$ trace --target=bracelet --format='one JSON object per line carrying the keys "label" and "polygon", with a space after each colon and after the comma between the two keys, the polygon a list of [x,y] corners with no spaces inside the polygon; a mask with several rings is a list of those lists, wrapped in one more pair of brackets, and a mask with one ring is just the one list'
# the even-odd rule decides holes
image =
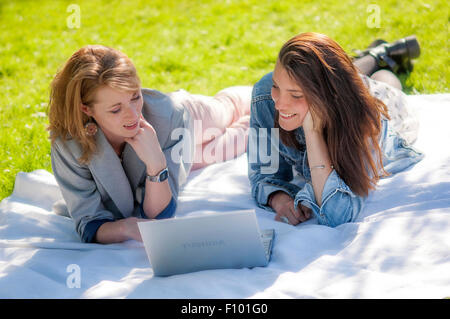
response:
{"label": "bracelet", "polygon": [[[324,165],[317,165],[312,167],[311,166],[310,171],[316,168],[324,169],[326,166]],[[334,169],[334,166],[332,165],[330,165],[331,169]]]}

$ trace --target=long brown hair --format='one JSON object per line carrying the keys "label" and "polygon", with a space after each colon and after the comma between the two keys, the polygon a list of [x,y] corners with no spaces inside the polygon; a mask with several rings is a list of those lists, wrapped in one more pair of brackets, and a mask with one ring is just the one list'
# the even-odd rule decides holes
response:
{"label": "long brown hair", "polygon": [[51,84],[49,105],[48,110],[50,138],[52,144],[58,137],[65,141],[71,137],[81,144],[82,155],[78,160],[82,163],[87,163],[96,149],[95,138],[86,134],[84,127],[89,118],[81,109],[82,104],[92,108],[96,91],[100,86],[106,85],[124,91],[134,91],[140,88],[140,81],[133,63],[125,54],[115,49],[100,45],[88,45],[75,52],[56,75]]}
{"label": "long brown hair", "polygon": [[[336,42],[323,34],[309,32],[297,35],[285,43],[279,53],[278,60],[290,76],[302,90],[310,111],[314,119],[320,119],[322,133],[326,142],[332,164],[339,175],[353,192],[361,196],[367,196],[370,189],[374,189],[379,178],[380,168],[382,175],[388,175],[382,166],[382,153],[377,141],[381,130],[381,114],[389,119],[387,107],[383,102],[371,96],[350,58]],[[295,131],[286,131],[280,128],[280,138],[287,145],[292,147],[301,148],[295,136]],[[275,117],[275,127],[280,127],[278,121],[278,113]]]}

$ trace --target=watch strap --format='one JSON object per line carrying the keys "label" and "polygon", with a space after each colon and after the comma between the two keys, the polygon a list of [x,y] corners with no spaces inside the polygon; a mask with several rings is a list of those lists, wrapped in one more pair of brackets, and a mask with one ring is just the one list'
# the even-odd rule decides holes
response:
{"label": "watch strap", "polygon": [[156,175],[155,176],[149,175],[147,173],[147,179],[152,182],[162,182],[166,180],[168,178],[169,174],[168,167],[167,167],[162,170]]}

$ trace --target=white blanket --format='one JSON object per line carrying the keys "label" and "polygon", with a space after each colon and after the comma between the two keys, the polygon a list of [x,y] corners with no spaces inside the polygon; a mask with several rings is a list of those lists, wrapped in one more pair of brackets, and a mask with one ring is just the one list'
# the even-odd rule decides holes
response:
{"label": "white blanket", "polygon": [[245,154],[237,159],[207,167],[192,173],[179,198],[178,216],[185,216],[200,210],[211,210],[214,214],[236,209],[255,208],[260,228],[275,228],[276,234],[271,261],[268,266],[249,269],[210,270],[162,278],[154,276],[142,244],[134,241],[111,245],[85,244],[80,242],[71,219],[54,214],[50,207],[61,195],[52,175],[44,170],[17,174],[13,194],[0,203],[0,298],[442,298],[450,295],[450,94],[432,95],[408,96],[409,101],[420,117],[421,127],[415,146],[426,153],[424,160],[408,170],[381,181],[377,190],[370,195],[364,208],[357,221],[334,228],[318,225],[315,218],[296,227],[275,221],[272,213],[259,209],[251,198]]}

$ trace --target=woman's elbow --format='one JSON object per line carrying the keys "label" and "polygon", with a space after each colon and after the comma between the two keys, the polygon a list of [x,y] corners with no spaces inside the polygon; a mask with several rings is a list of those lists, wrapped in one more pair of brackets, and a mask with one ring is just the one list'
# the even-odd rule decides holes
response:
{"label": "woman's elbow", "polygon": [[341,192],[337,191],[337,192],[328,198],[323,201],[319,214],[321,218],[319,218],[319,224],[325,224],[330,227],[336,227],[345,223],[353,222],[357,218],[359,214],[362,209],[363,203],[363,199],[358,196],[353,196],[345,192]]}

